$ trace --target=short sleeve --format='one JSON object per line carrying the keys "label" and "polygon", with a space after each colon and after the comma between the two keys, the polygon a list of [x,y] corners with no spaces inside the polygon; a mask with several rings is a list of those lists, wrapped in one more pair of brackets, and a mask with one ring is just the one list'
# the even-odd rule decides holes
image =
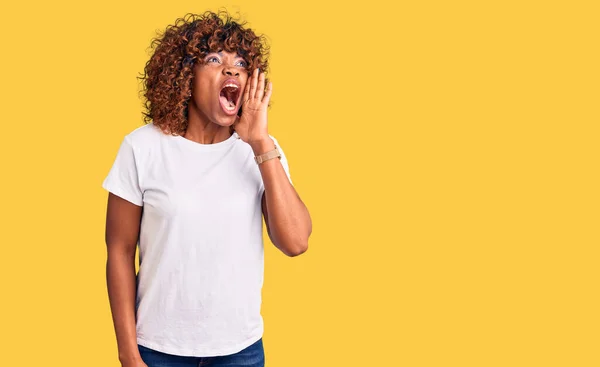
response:
{"label": "short sleeve", "polygon": [[[270,135],[269,135],[273,140],[279,151],[281,155],[281,159],[280,160],[286,174],[290,183],[293,185],[293,184],[290,173],[288,162],[284,152],[282,148],[278,142],[277,139]],[[262,181],[261,180],[260,192],[264,192],[264,185]]]}
{"label": "short sleeve", "polygon": [[288,161],[286,157],[282,148],[278,142],[277,139],[272,136],[271,136],[281,155],[281,159],[280,160],[290,183],[293,185],[293,184],[290,173]]}
{"label": "short sleeve", "polygon": [[121,144],[114,162],[108,174],[102,183],[102,187],[112,193],[138,206],[143,206],[143,194],[139,182],[139,173],[133,147],[126,135]]}

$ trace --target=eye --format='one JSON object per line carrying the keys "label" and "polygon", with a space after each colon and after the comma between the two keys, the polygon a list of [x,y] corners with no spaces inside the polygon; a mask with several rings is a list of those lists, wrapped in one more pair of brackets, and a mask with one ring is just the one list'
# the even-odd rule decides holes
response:
{"label": "eye", "polygon": [[247,63],[246,61],[242,60],[241,60],[238,62],[239,66],[246,68],[248,64]]}
{"label": "eye", "polygon": [[216,62],[219,62],[219,60],[216,56],[212,56],[208,58],[207,57],[207,61],[206,59],[207,63],[213,62],[210,60],[216,60]]}

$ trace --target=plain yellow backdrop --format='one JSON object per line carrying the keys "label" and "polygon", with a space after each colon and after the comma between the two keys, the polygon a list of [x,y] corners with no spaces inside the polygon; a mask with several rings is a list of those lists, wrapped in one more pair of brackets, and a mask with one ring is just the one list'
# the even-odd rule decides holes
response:
{"label": "plain yellow backdrop", "polygon": [[267,35],[271,46],[272,107],[269,113],[269,131],[285,148],[295,186],[312,214],[313,230],[308,252],[297,258],[286,257],[265,238],[265,282],[263,290],[264,341],[267,367],[326,366],[600,366],[599,271],[599,106],[598,7],[591,1],[493,1],[332,2],[307,0],[300,2],[252,1],[232,3],[197,1],[14,2],[1,5],[1,148],[2,165],[0,363],[4,366],[120,366],[106,289],[104,228],[107,192],[100,188],[124,135],[142,124],[138,77],[146,63],[151,37],[186,13],[224,8],[248,21],[253,30]]}

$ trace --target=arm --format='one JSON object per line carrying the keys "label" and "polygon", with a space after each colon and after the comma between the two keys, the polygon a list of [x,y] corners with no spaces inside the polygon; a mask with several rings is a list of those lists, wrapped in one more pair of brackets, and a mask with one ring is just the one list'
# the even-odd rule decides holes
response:
{"label": "arm", "polygon": [[[260,164],[259,166],[264,186],[264,192],[261,202],[269,236],[274,245],[288,256],[296,256],[306,251],[308,247],[308,238],[312,231],[312,224],[310,216],[306,207],[291,184],[279,159],[271,159]],[[234,123],[234,127],[241,139],[252,147],[255,155],[259,155],[273,149],[275,145],[268,133],[267,124],[267,109],[272,91],[272,82],[265,88],[265,74],[256,68],[246,83],[243,100],[243,112],[239,119]]]}
{"label": "arm", "polygon": [[142,360],[137,346],[135,312],[136,281],[135,266],[135,254],[141,221],[142,207],[134,204],[109,192],[107,210],[105,240],[107,247],[106,279],[110,304],[118,346],[119,360],[123,366],[146,366]]}
{"label": "arm", "polygon": [[[307,208],[302,201],[293,186],[289,181],[280,160],[275,158],[263,162],[259,166],[265,189],[261,200],[262,208],[269,237],[275,246],[288,256],[296,256],[305,252],[308,248],[308,239],[312,231],[312,222]],[[272,139],[267,138],[257,143],[253,143],[252,147],[255,155],[259,155],[273,149],[275,145]]]}

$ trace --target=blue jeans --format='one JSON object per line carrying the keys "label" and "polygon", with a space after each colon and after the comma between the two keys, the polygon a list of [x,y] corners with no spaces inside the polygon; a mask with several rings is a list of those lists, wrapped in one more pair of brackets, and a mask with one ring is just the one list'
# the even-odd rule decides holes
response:
{"label": "blue jeans", "polygon": [[138,344],[138,348],[140,352],[143,361],[150,367],[197,367],[201,366],[222,367],[239,367],[243,366],[250,367],[264,367],[265,358],[262,338],[248,347],[234,354],[222,356],[204,357],[199,357],[181,356],[163,353],[143,346]]}

